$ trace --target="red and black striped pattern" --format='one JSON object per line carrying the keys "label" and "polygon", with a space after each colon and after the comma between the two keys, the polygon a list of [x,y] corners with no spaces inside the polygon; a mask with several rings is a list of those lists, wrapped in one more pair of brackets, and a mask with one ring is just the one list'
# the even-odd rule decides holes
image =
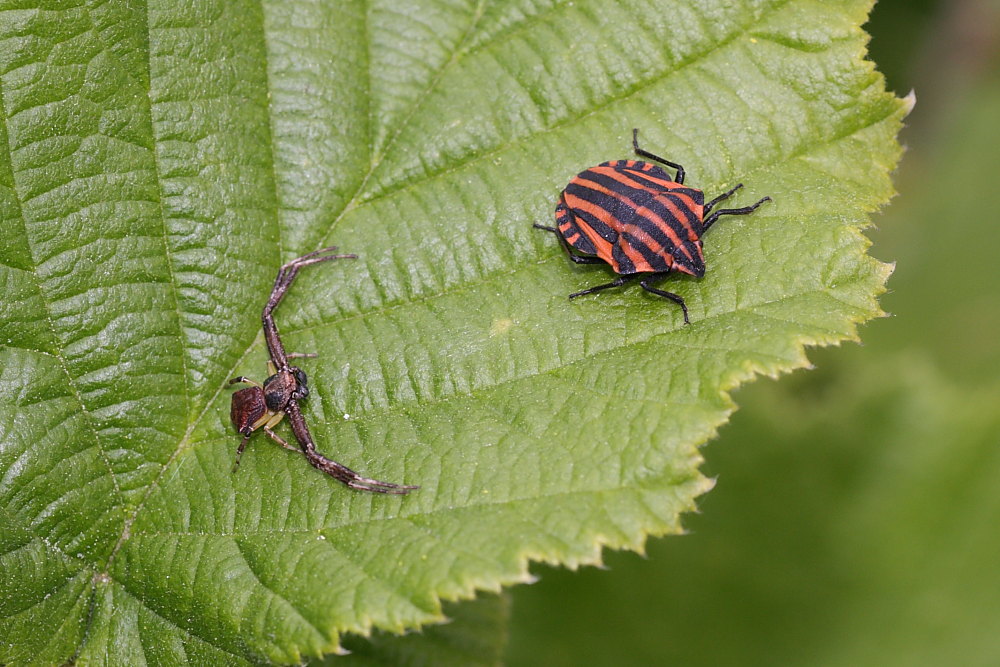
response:
{"label": "red and black striped pattern", "polygon": [[638,144],[638,129],[633,129],[633,148],[636,154],[676,170],[673,178],[661,167],[650,162],[631,160],[608,161],[584,171],[573,178],[561,194],[555,212],[557,228],[535,223],[534,227],[553,233],[558,237],[569,260],[576,264],[609,263],[619,277],[609,283],[595,286],[570,294],[570,299],[623,285],[636,278],[644,290],[674,302],[681,307],[685,324],[689,323],[688,308],[680,295],[654,287],[651,283],[675,271],[701,277],[706,273],[701,238],[722,215],[749,215],[771,197],[764,197],[751,206],[711,211],[716,205],[734,195],[743,185],[737,185],[706,203],[701,190],[684,185],[685,172],[682,166],[640,148]]}
{"label": "red and black striped pattern", "polygon": [[570,246],[583,253],[596,256],[609,263],[616,273],[627,275],[639,273],[677,271],[700,277],[705,269],[702,247],[704,196],[702,191],[676,182],[660,167],[651,163],[633,160],[607,161],[582,172],[573,178],[563,192],[555,212],[559,232]]}

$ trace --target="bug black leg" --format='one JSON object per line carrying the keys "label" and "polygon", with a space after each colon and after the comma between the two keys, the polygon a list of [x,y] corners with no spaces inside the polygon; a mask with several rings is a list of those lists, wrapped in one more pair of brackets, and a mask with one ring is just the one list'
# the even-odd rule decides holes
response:
{"label": "bug black leg", "polygon": [[714,198],[704,206],[703,215],[708,215],[716,204],[728,198],[738,190],[743,187],[742,183],[738,184],[728,191]]}
{"label": "bug black leg", "polygon": [[655,288],[648,283],[652,280],[664,277],[668,274],[665,272],[659,274],[655,274],[641,281],[640,286],[645,290],[656,295],[666,298],[678,304],[682,309],[685,326],[690,323],[686,303],[680,295]]}
{"label": "bug black leg", "polygon": [[255,381],[244,376],[237,376],[239,377],[232,378],[229,382],[230,385],[240,383],[248,384],[259,388],[263,388],[261,384]]}
{"label": "bug black leg", "polygon": [[573,262],[579,264],[599,264],[605,261],[598,257],[578,255],[573,252],[572,248],[559,231],[555,228],[542,225],[536,223],[532,226],[536,228],[545,230],[554,233],[559,240],[569,259]]}
{"label": "bug black leg", "polygon": [[638,132],[638,128],[633,128],[633,145],[635,153],[640,156],[657,161],[676,170],[675,182],[679,184],[683,184],[685,176],[685,170],[681,165],[670,161],[642,149],[638,145],[637,136]]}
{"label": "bug black leg", "polygon": [[718,219],[721,215],[746,215],[751,213],[766,201],[772,201],[769,196],[763,198],[751,206],[734,209],[723,209],[714,213],[703,221],[703,231],[707,231]]}
{"label": "bug black leg", "polygon": [[584,290],[570,294],[568,298],[571,299],[584,295],[593,293],[607,289],[621,286],[639,276],[636,274],[632,274],[630,275],[623,275],[610,283],[600,285]]}

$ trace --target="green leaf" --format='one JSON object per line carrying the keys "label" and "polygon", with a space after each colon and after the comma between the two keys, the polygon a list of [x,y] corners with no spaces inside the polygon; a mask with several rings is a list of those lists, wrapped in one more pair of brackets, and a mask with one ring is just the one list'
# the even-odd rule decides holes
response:
{"label": "green leaf", "polygon": [[[669,3],[639,2],[374,3],[218,2],[111,3],[7,9],[0,16],[0,204],[5,242],[0,264],[8,295],[0,311],[0,540],[0,660],[7,662],[291,662],[337,649],[341,632],[396,631],[442,620],[441,602],[527,580],[529,559],[572,565],[600,562],[602,547],[641,549],[647,535],[680,531],[678,517],[711,482],[698,473],[698,450],[734,408],[726,392],[758,373],[775,374],[806,365],[803,346],[854,338],[856,323],[880,314],[875,300],[890,269],[865,255],[867,215],[892,194],[888,176],[900,154],[894,137],[908,105],[890,95],[864,55],[866,2]],[[552,237],[530,226],[551,219],[556,195],[574,173],[599,161],[629,156],[631,127],[641,127],[644,145],[686,165],[690,182],[712,195],[743,181],[735,206],[766,194],[775,200],[750,217],[728,219],[706,237],[707,276],[665,283],[688,301],[693,324],[684,327],[678,307],[635,289],[568,302],[567,293],[610,280],[606,267],[570,267]],[[259,313],[280,262],[333,241],[361,259],[307,268],[276,316],[290,350],[321,354],[303,363],[314,391],[304,410],[322,451],[370,476],[424,487],[405,499],[351,492],[259,436],[233,476],[228,378],[264,373]]]}

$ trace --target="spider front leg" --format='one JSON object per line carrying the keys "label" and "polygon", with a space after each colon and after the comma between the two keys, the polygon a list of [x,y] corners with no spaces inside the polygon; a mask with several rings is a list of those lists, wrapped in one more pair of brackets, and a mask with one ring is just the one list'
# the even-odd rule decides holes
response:
{"label": "spider front leg", "polygon": [[293,399],[288,402],[287,413],[292,430],[301,446],[302,452],[312,466],[344,484],[350,488],[371,492],[394,495],[406,495],[412,491],[421,488],[416,485],[407,485],[390,483],[364,477],[346,466],[324,456],[318,452],[297,402]]}
{"label": "spider front leg", "polygon": [[286,353],[273,317],[273,313],[284,297],[301,268],[314,264],[336,259],[352,259],[358,257],[353,254],[332,254],[337,248],[333,246],[308,253],[285,264],[280,268],[268,300],[263,309],[261,318],[266,343],[274,364],[280,369],[286,368],[289,355]]}

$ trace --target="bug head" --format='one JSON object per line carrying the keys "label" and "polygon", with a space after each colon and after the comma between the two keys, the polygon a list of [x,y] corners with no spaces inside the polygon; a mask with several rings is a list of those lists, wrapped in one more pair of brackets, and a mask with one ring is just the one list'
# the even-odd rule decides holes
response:
{"label": "bug head", "polygon": [[674,271],[688,274],[698,278],[704,277],[705,269],[705,263],[702,248],[702,243],[700,239],[684,243],[683,247],[675,250],[672,255],[675,264],[670,268]]}

